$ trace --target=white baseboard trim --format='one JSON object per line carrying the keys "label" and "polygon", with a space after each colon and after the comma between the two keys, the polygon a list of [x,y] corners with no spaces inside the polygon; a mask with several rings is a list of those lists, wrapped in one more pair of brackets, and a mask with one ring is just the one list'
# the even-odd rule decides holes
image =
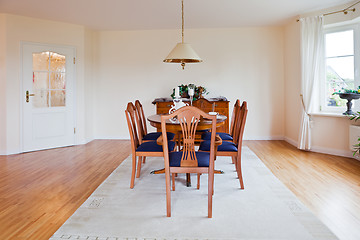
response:
{"label": "white baseboard trim", "polygon": [[255,137],[244,137],[243,141],[244,140],[284,140],[284,136],[259,136]]}
{"label": "white baseboard trim", "polygon": [[297,147],[298,143],[299,142],[288,137],[284,137],[284,140],[290,144],[296,147]]}
{"label": "white baseboard trim", "polygon": [[345,157],[354,158],[353,155],[353,154],[350,150],[346,151],[347,150],[342,150],[327,148],[317,146],[313,146],[311,149],[312,152],[316,152],[321,153],[333,155]]}
{"label": "white baseboard trim", "polygon": [[75,145],[83,145],[88,143],[92,141],[93,140],[95,139],[84,139],[86,138],[78,140],[77,140]]}
{"label": "white baseboard trim", "polygon": [[12,155],[21,153],[20,149],[14,149],[7,151],[6,154],[3,155]]}
{"label": "white baseboard trim", "polygon": [[97,136],[93,139],[96,140],[130,140],[129,136]]}
{"label": "white baseboard trim", "polygon": [[[354,157],[353,157],[353,153],[351,151],[334,149],[321,147],[317,146],[312,146],[310,151],[313,152],[321,153],[326,154],[339,156],[353,158],[356,158]],[[290,138],[286,137],[285,136],[285,141],[292,145],[296,147],[298,146],[298,142]]]}

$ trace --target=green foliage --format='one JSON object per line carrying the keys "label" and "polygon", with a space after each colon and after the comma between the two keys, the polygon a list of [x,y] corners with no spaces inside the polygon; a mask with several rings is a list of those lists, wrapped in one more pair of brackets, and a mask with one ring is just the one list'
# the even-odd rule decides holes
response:
{"label": "green foliage", "polygon": [[358,138],[358,143],[354,145],[353,146],[355,150],[354,149],[353,156],[357,155],[355,154],[360,154],[360,138]]}
{"label": "green foliage", "polygon": [[[194,101],[203,96],[203,95],[207,95],[209,93],[205,88],[201,86],[196,86],[195,84],[191,84],[185,85],[183,84],[177,87],[179,87],[179,93],[182,98],[190,98],[190,96],[188,94],[188,90],[189,86],[192,87],[194,87],[194,92],[193,101]],[[174,88],[172,94],[170,95],[174,100],[175,96],[175,88]]]}
{"label": "green foliage", "polygon": [[[360,138],[358,138],[358,143],[354,145],[353,146],[355,150],[354,149],[353,156],[357,155],[356,154],[360,155]],[[352,115],[351,114],[349,119],[351,120],[355,120],[356,121],[360,119],[360,112],[358,112]]]}

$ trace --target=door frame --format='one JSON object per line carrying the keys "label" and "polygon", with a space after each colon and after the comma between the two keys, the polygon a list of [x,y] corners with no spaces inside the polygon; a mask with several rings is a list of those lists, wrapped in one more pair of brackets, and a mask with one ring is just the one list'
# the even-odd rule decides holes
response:
{"label": "door frame", "polygon": [[[40,46],[44,47],[55,48],[66,48],[73,51],[73,55],[76,60],[77,58],[76,51],[76,47],[74,46],[54,44],[34,42],[20,41],[20,80],[19,89],[20,95],[19,93],[20,103],[20,140],[20,153],[24,153],[24,122],[25,120],[23,115],[24,111],[24,106],[25,104],[23,100],[23,94],[25,94],[23,87],[23,80],[24,82],[23,75],[24,70],[23,61],[23,49],[24,45]],[[73,124],[74,128],[77,128],[77,107],[76,103],[77,93],[77,79],[76,62],[75,60],[73,75],[74,73],[73,80],[73,113],[72,111],[73,117]],[[75,132],[73,136],[74,140],[74,145],[77,145],[77,132]]]}

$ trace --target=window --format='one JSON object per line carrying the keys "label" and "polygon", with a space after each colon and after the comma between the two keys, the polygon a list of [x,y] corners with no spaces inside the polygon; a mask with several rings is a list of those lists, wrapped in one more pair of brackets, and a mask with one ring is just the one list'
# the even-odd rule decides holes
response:
{"label": "window", "polygon": [[[349,26],[345,26],[326,29],[324,37],[325,47],[325,77],[324,81],[321,85],[321,105],[320,110],[327,112],[345,112],[347,100],[341,99],[340,100],[339,95],[332,93],[347,89],[357,89],[359,85],[359,79],[356,75],[358,66],[355,64],[358,60],[356,45],[358,30],[357,26],[353,25]],[[354,106],[355,102],[353,102]]]}

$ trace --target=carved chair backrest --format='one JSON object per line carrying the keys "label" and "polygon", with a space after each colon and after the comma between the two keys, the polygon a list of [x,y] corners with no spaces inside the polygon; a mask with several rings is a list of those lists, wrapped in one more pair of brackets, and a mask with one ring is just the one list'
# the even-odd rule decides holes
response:
{"label": "carved chair backrest", "polygon": [[146,119],[145,117],[143,107],[139,100],[137,100],[135,101],[136,115],[137,123],[139,139],[140,141],[147,133]]}
{"label": "carved chair backrest", "polygon": [[136,110],[134,104],[131,102],[129,102],[125,111],[128,127],[130,135],[131,143],[133,152],[136,150],[139,145],[139,139],[137,134],[136,125],[136,120],[135,122],[136,114]]}
{"label": "carved chair backrest", "polygon": [[240,108],[240,101],[241,100],[237,99],[234,105],[234,106],[231,118],[230,129],[230,135],[233,136],[234,136],[234,132],[235,128],[234,125],[235,127],[238,117],[238,112]]}
{"label": "carved chair backrest", "polygon": [[216,116],[209,115],[204,112],[198,108],[191,106],[187,106],[180,109],[169,115],[165,115],[161,117],[161,123],[163,135],[164,143],[164,151],[165,161],[168,161],[168,153],[167,142],[166,129],[166,121],[169,121],[171,119],[177,119],[181,128],[182,136],[182,156],[180,166],[183,167],[197,167],[198,163],[195,152],[195,135],[197,126],[202,122],[205,117],[208,122],[210,119],[211,129],[212,131],[211,142],[210,159],[214,159],[215,144],[216,126]]}
{"label": "carved chair backrest", "polygon": [[247,106],[247,102],[245,101],[243,101],[238,113],[238,119],[235,127],[236,129],[233,136],[234,142],[237,146],[241,147],[242,143],[243,136],[246,120],[248,111]]}

